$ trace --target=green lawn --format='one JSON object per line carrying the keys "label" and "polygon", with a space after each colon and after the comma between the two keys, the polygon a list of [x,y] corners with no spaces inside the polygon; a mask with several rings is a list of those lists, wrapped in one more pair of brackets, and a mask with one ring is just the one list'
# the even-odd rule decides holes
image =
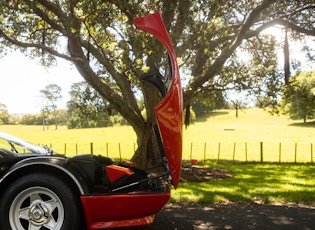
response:
{"label": "green lawn", "polygon": [[198,202],[202,203],[225,202],[251,201],[267,203],[282,202],[300,202],[315,203],[315,164],[237,164],[212,164],[207,167],[219,167],[227,170],[233,174],[232,178],[215,181],[196,183],[180,183],[178,189],[172,191],[172,201],[181,202]]}
{"label": "green lawn", "polygon": [[[240,201],[285,202],[315,202],[315,164],[253,164],[235,163],[245,160],[246,146],[248,161],[260,161],[260,143],[263,142],[264,160],[279,161],[279,146],[281,142],[281,160],[294,162],[295,158],[294,152],[297,151],[296,159],[300,162],[311,162],[311,146],[315,136],[314,122],[306,125],[290,120],[283,116],[271,116],[266,112],[256,109],[250,109],[240,112],[239,119],[235,118],[234,111],[221,111],[214,113],[210,117],[198,122],[193,123],[184,133],[183,144],[183,158],[187,159],[191,157],[199,159],[203,163],[204,156],[208,159],[212,159],[212,163],[206,167],[218,167],[227,169],[233,173],[233,178],[217,181],[198,183],[181,183],[176,191],[172,191],[172,201],[187,201],[209,203],[213,202]],[[93,152],[97,154],[108,155],[113,158],[119,158],[130,159],[134,151],[136,141],[136,137],[131,127],[127,126],[90,129],[67,130],[64,126],[55,131],[53,126],[47,131],[43,131],[41,126],[1,125],[0,130],[38,144],[50,144],[56,152],[62,153],[66,152],[69,157],[77,152],[82,153],[90,153],[90,143],[93,143]],[[220,158],[232,160],[234,154],[235,164],[228,164],[216,163],[220,146]]]}
{"label": "green lawn", "polygon": [[[314,139],[315,133],[315,125],[304,125],[291,120],[284,116],[272,116],[268,113],[258,109],[248,109],[239,113],[239,117],[235,119],[235,111],[220,111],[216,113],[202,122],[197,122],[189,127],[184,133],[184,158],[189,159],[190,157],[199,159],[203,159],[205,154],[207,159],[217,159],[220,150],[220,159],[227,159],[232,160],[234,155],[235,160],[246,161],[246,148],[247,150],[247,161],[260,161],[260,143],[263,142],[263,157],[264,161],[268,161],[279,162],[279,148],[281,155],[281,162],[295,162],[295,151],[297,151],[296,159],[300,162],[311,162],[311,145]],[[313,158],[315,162],[315,156]]]}
{"label": "green lawn", "polygon": [[21,138],[37,144],[46,144],[51,146],[55,152],[62,153],[66,152],[67,156],[75,155],[76,152],[83,153],[90,153],[91,147],[91,143],[93,143],[93,153],[106,156],[108,155],[113,158],[119,158],[119,146],[123,158],[130,159],[134,151],[134,145],[136,142],[136,138],[135,134],[130,126],[83,129],[73,129],[69,130],[64,127],[61,127],[56,131],[52,125],[49,130],[43,131],[42,126],[19,126],[21,125],[11,126],[4,125],[0,127],[0,131],[6,132]]}
{"label": "green lawn", "polygon": [[[184,130],[183,147],[183,159],[196,158],[200,160],[207,159],[217,159],[219,154],[220,159],[226,159],[240,161],[245,161],[247,156],[247,161],[260,161],[260,143],[263,142],[263,157],[264,161],[268,161],[279,162],[279,151],[281,154],[280,158],[282,162],[309,162],[313,159],[315,162],[315,156],[311,157],[311,147],[315,133],[314,122],[304,126],[304,125],[291,120],[284,116],[271,116],[268,113],[258,109],[248,109],[239,113],[239,118],[235,119],[235,111],[220,111],[212,113],[209,117],[194,123]],[[67,130],[64,126],[55,131],[52,125],[48,131],[43,131],[41,126],[1,125],[0,130],[20,137],[35,143],[52,145],[53,149],[57,152],[64,153],[66,144],[66,152],[68,156],[74,155],[77,151],[81,153],[90,153],[90,143],[93,142],[93,150],[95,154],[109,155],[111,157],[116,158],[121,156],[126,159],[130,159],[134,151],[136,141],[136,137],[131,127],[127,126],[90,129],[79,129]]]}

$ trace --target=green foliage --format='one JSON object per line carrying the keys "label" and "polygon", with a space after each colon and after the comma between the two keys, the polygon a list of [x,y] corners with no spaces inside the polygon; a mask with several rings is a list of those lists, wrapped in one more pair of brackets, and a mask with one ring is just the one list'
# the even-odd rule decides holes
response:
{"label": "green foliage", "polygon": [[207,182],[197,183],[180,183],[177,190],[173,190],[171,200],[178,202],[198,202],[202,203],[227,202],[251,201],[267,203],[280,202],[314,202],[315,198],[315,165],[297,164],[298,165],[286,164],[210,164],[206,167],[220,168],[233,175],[232,178],[220,180],[212,180]]}
{"label": "green foliage", "polygon": [[305,124],[307,119],[311,119],[314,117],[315,107],[315,71],[311,72],[302,72],[291,79],[290,80],[290,84],[286,85],[283,90],[283,100],[282,105],[284,113],[290,116],[291,119],[303,119]]}
{"label": "green foliage", "polygon": [[191,103],[191,107],[196,119],[208,115],[212,112],[211,111],[224,108],[225,104],[223,96],[221,91],[207,91],[197,95]]}
{"label": "green foliage", "polygon": [[51,115],[51,113],[54,119],[55,129],[57,129],[58,125],[57,108],[57,104],[56,106],[57,101],[61,99],[62,98],[61,91],[61,87],[55,84],[48,84],[43,90],[39,90],[43,101],[42,104],[42,118],[43,116],[42,123],[44,127],[45,123],[47,125]]}
{"label": "green foliage", "polygon": [[43,99],[46,100],[46,103],[44,103],[48,108],[53,107],[51,108],[55,107],[56,102],[62,98],[61,91],[62,91],[61,87],[55,84],[49,84],[42,90],[40,90],[40,92],[42,96]]}
{"label": "green foliage", "polygon": [[21,117],[23,118],[21,118],[19,123],[21,124],[28,125],[42,125],[43,123],[43,115],[41,114],[26,114]]}
{"label": "green foliage", "polygon": [[74,83],[71,87],[70,95],[71,97],[67,104],[68,110],[69,116],[70,114],[70,119],[68,123],[68,128],[83,128],[100,127],[104,127],[110,125],[109,115],[112,115],[112,110],[105,99],[97,92],[90,86],[85,82],[81,82],[79,83]]}
{"label": "green foliage", "polygon": [[5,105],[1,103],[0,104],[0,124],[9,124],[10,122],[10,116],[7,110],[7,109],[6,105]]}
{"label": "green foliage", "polygon": [[277,54],[277,41],[275,37],[271,35],[262,35],[257,38],[252,38],[247,40],[242,47],[244,53],[246,51],[250,58],[250,62],[243,61],[242,71],[239,71],[239,74],[244,76],[245,75],[248,79],[247,84],[243,86],[243,89],[238,90],[246,90],[249,96],[255,101],[258,108],[266,108],[272,113],[278,113],[278,107],[280,96],[281,89],[284,82],[284,78],[282,73],[279,69],[279,60]]}
{"label": "green foliage", "polygon": [[[190,1],[184,0],[170,1],[166,0],[156,1],[141,0],[136,2],[99,1],[42,1],[38,2],[24,1],[17,3],[13,0],[1,2],[0,23],[2,47],[20,48],[28,55],[32,57],[39,57],[44,65],[51,65],[54,58],[59,57],[72,61],[79,70],[84,78],[104,97],[131,123],[135,122],[136,117],[130,117],[133,111],[137,111],[140,117],[142,112],[138,108],[134,99],[135,94],[146,89],[140,83],[138,77],[154,65],[161,66],[163,61],[164,55],[161,47],[157,41],[149,38],[143,33],[135,32],[132,19],[135,17],[158,11],[162,13],[166,25],[180,59],[181,68],[185,74],[182,79],[189,83],[185,92],[186,104],[190,103],[197,92],[201,92],[217,90],[225,90],[230,87],[241,89],[253,87],[271,89],[272,79],[265,82],[261,79],[265,68],[270,68],[271,64],[267,60],[274,61],[268,57],[274,52],[267,52],[277,48],[279,44],[272,47],[260,33],[267,28],[276,25],[285,25],[293,31],[291,38],[302,40],[304,34],[314,36],[312,11],[313,7],[310,1],[244,1],[240,2],[232,1]],[[258,62],[248,61],[249,67],[260,71],[250,71],[256,74],[246,74],[246,70],[234,61],[236,56],[241,59],[237,50],[247,40],[249,45],[243,49],[263,50],[264,59]],[[262,83],[257,86],[256,82]],[[271,91],[276,92],[274,87]]]}
{"label": "green foliage", "polygon": [[[43,112],[38,114],[24,114],[20,119],[19,118],[17,123],[25,125],[43,125],[43,120],[44,118],[45,119],[45,123],[46,125],[50,125],[55,124],[55,119],[53,115],[52,114],[46,115],[43,119]],[[62,125],[66,125],[67,124],[69,119],[68,115],[67,110],[63,109],[57,109],[56,112],[56,117],[58,121],[58,124]]]}

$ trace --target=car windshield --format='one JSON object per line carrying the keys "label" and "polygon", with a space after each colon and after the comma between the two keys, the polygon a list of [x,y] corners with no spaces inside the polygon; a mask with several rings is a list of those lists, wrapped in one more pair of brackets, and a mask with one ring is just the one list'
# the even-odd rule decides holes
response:
{"label": "car windshield", "polygon": [[13,136],[6,133],[0,132],[0,149],[10,151],[14,153],[30,153],[44,155],[50,155],[51,151],[49,148],[42,147],[23,140],[19,138]]}

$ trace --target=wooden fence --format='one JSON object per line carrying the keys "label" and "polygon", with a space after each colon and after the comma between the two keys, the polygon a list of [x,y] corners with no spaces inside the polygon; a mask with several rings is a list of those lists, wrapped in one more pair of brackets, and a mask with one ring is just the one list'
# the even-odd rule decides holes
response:
{"label": "wooden fence", "polygon": [[195,159],[204,161],[209,159],[219,161],[227,160],[230,161],[253,162],[261,162],[296,163],[313,163],[314,159],[313,155],[314,155],[313,143],[279,143],[255,142],[247,143],[249,142],[239,143],[234,142],[232,143],[217,143],[217,146],[214,146],[214,144],[204,143],[202,147],[200,142],[197,147],[194,143],[190,143],[189,157],[186,150],[183,157],[187,159]]}
{"label": "wooden fence", "polygon": [[[238,143],[234,142],[226,143],[221,142],[217,143],[203,142],[205,143],[185,143],[183,146],[183,159],[197,159],[199,162],[208,160],[221,161],[258,162],[301,163],[313,163],[314,159],[314,150],[313,143],[305,143],[269,142],[271,143],[263,142],[250,142]],[[118,159],[130,159],[137,147],[135,143],[95,143],[92,142],[88,143],[66,143],[62,146],[60,145],[49,145],[57,152],[64,153],[68,156],[70,156],[81,153],[96,154]]]}

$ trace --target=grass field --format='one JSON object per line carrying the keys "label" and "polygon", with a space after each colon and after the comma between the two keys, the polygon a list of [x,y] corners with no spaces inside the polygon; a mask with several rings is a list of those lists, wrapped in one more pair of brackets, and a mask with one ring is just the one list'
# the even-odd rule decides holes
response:
{"label": "grass field", "polygon": [[217,113],[218,115],[210,117],[203,122],[198,122],[190,127],[185,132],[185,142],[184,157],[189,159],[191,154],[193,158],[203,159],[205,151],[207,159],[217,159],[219,150],[221,159],[232,159],[234,154],[235,160],[246,161],[246,149],[247,151],[247,161],[260,161],[260,144],[263,143],[263,154],[264,161],[279,161],[279,151],[281,155],[281,161],[289,161],[291,162],[295,160],[295,151],[297,151],[297,161],[302,162],[311,162],[311,146],[315,132],[315,126],[305,126],[289,119],[283,116],[272,116],[262,110],[254,109],[249,109],[239,113],[239,119],[235,119],[235,111],[222,111]]}
{"label": "grass field", "polygon": [[61,153],[65,153],[69,156],[77,154],[75,152],[84,153],[91,153],[91,143],[93,143],[93,153],[106,156],[107,154],[111,157],[115,158],[119,158],[119,144],[120,146],[120,150],[123,155],[123,158],[129,159],[132,155],[134,151],[134,144],[136,141],[136,137],[131,127],[127,126],[119,127],[95,128],[91,129],[66,129],[65,127],[61,127],[56,131],[52,125],[48,130],[43,131],[42,126],[19,126],[21,125],[9,126],[6,125],[0,126],[0,130],[37,144],[46,144],[51,146],[55,152]]}
{"label": "grass field", "polygon": [[[220,111],[212,113],[209,117],[190,125],[187,130],[184,130],[183,149],[183,158],[187,159],[194,158],[201,160],[206,159],[225,159],[239,161],[260,161],[261,153],[261,142],[263,145],[263,161],[269,161],[278,162],[280,157],[281,162],[310,162],[315,159],[315,156],[312,157],[312,142],[315,135],[315,125],[312,123],[306,125],[290,120],[286,117],[282,116],[271,116],[268,113],[258,109],[248,109],[239,113],[239,118],[235,119],[235,111]],[[114,158],[121,158],[129,159],[132,155],[135,149],[136,137],[131,127],[127,126],[89,129],[79,129],[67,130],[64,126],[55,131],[53,126],[47,131],[43,131],[42,126],[1,125],[0,131],[7,132],[35,143],[51,145],[56,152],[65,153],[69,156],[73,155],[77,152],[82,153],[90,153],[91,143],[93,143],[93,152],[96,154],[108,155]]]}
{"label": "grass field", "polygon": [[172,201],[181,202],[197,202],[202,203],[225,202],[237,202],[241,201],[265,203],[283,203],[292,202],[297,203],[302,202],[314,204],[315,200],[315,164],[259,164],[253,163],[221,164],[211,163],[206,166],[226,169],[233,174],[232,178],[222,180],[197,183],[180,183],[178,189],[172,191]]}
{"label": "grass field", "polygon": [[[297,153],[296,157],[299,162],[310,162],[311,145],[315,134],[315,128],[313,122],[306,125],[298,123],[281,116],[271,116],[267,113],[257,109],[248,109],[236,119],[233,111],[218,111],[202,121],[196,122],[184,131],[184,144],[183,157],[187,159],[191,158],[204,159],[204,153],[207,159],[213,159],[205,166],[223,168],[232,172],[234,177],[224,180],[199,183],[181,183],[176,191],[172,191],[172,200],[183,202],[187,201],[204,203],[234,201],[285,202],[315,202],[315,164],[244,164],[235,162],[234,164],[223,164],[217,162],[219,142],[220,144],[220,158],[231,160],[234,154],[235,161],[245,161],[245,145],[247,145],[247,151],[248,161],[260,161],[260,143],[263,142],[264,160],[279,161],[279,143],[281,143],[281,160],[294,162],[295,150]],[[90,153],[90,143],[93,143],[93,152],[97,154],[108,155],[113,158],[119,158],[121,153],[122,158],[129,159],[132,155],[135,147],[136,137],[130,126],[89,129],[67,130],[64,126],[55,131],[53,126],[47,131],[43,131],[41,126],[1,125],[0,130],[25,139],[34,143],[51,145],[56,152],[64,153],[66,144],[66,152],[69,157],[77,151],[81,153]]]}

